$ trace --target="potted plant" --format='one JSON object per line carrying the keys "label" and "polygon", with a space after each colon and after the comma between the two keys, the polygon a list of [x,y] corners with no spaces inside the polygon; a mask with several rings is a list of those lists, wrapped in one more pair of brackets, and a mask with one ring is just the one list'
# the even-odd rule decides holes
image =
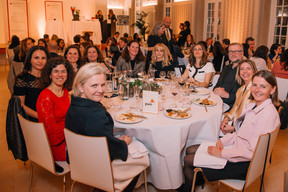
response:
{"label": "potted plant", "polygon": [[142,13],[136,13],[137,18],[136,22],[131,25],[132,27],[136,26],[139,30],[140,35],[143,37],[143,38],[145,42],[145,34],[148,34],[149,32],[148,27],[149,29],[149,25],[146,21],[146,18],[148,15],[149,14],[143,11],[140,12]]}

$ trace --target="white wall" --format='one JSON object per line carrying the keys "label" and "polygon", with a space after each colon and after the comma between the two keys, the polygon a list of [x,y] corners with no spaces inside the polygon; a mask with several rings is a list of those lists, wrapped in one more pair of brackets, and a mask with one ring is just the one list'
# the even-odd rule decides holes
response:
{"label": "white wall", "polygon": [[[100,9],[104,15],[107,15],[107,0],[87,0],[83,1],[75,0],[62,0],[63,4],[64,25],[67,29],[65,21],[72,21],[72,15],[70,7],[74,6],[78,9],[80,9],[80,16],[85,16],[88,20],[95,16],[96,12]],[[29,36],[36,39],[42,37],[45,32],[45,4],[45,0],[27,0],[28,4],[28,12],[29,32]],[[8,33],[8,29],[7,6],[7,0],[0,0],[0,11],[1,9],[0,17],[1,15],[0,22],[0,47],[4,47],[3,45],[9,41]]]}

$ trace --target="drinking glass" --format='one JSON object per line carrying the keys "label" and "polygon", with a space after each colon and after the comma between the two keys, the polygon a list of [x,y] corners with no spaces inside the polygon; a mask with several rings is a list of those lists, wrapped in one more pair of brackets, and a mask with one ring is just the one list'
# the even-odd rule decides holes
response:
{"label": "drinking glass", "polygon": [[173,81],[176,76],[175,71],[168,71],[167,76],[169,78]]}
{"label": "drinking glass", "polygon": [[144,70],[139,72],[138,73],[137,75],[142,78],[146,75],[146,72]]}
{"label": "drinking glass", "polygon": [[164,71],[160,71],[159,77],[160,75],[161,80],[164,80],[166,76],[166,72]]}
{"label": "drinking glass", "polygon": [[[105,93],[108,99],[110,100],[110,99],[113,94],[114,89],[113,88],[113,82],[111,81],[106,81],[106,89]],[[112,104],[109,106],[108,107],[108,108],[113,107],[112,101],[108,103]]]}
{"label": "drinking glass", "polygon": [[176,83],[172,82],[171,84],[170,91],[173,96],[174,96],[173,100],[174,102],[171,107],[177,108],[175,107],[177,107],[176,102],[176,98],[175,97],[178,93],[179,92],[178,87]]}

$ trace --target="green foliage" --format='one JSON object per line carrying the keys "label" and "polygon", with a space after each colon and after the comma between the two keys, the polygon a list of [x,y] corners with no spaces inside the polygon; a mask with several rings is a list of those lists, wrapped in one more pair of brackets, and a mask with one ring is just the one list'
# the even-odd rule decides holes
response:
{"label": "green foliage", "polygon": [[142,13],[136,13],[137,17],[137,18],[136,22],[131,25],[132,27],[136,27],[135,26],[139,29],[139,34],[140,32],[141,36],[143,36],[145,42],[145,34],[149,33],[148,27],[149,29],[149,25],[146,21],[146,18],[148,15],[149,14],[143,11],[140,12]]}

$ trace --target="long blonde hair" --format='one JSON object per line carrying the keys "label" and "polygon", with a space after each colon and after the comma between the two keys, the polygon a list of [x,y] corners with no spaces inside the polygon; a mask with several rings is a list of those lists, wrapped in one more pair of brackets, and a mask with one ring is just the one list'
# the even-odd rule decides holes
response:
{"label": "long blonde hair", "polygon": [[157,59],[156,54],[156,50],[159,49],[164,52],[163,57],[162,63],[162,67],[165,67],[171,65],[170,60],[171,62],[172,56],[171,58],[171,54],[167,46],[162,43],[157,43],[159,44],[156,44],[153,48],[152,52],[151,61],[153,65],[156,65]]}

